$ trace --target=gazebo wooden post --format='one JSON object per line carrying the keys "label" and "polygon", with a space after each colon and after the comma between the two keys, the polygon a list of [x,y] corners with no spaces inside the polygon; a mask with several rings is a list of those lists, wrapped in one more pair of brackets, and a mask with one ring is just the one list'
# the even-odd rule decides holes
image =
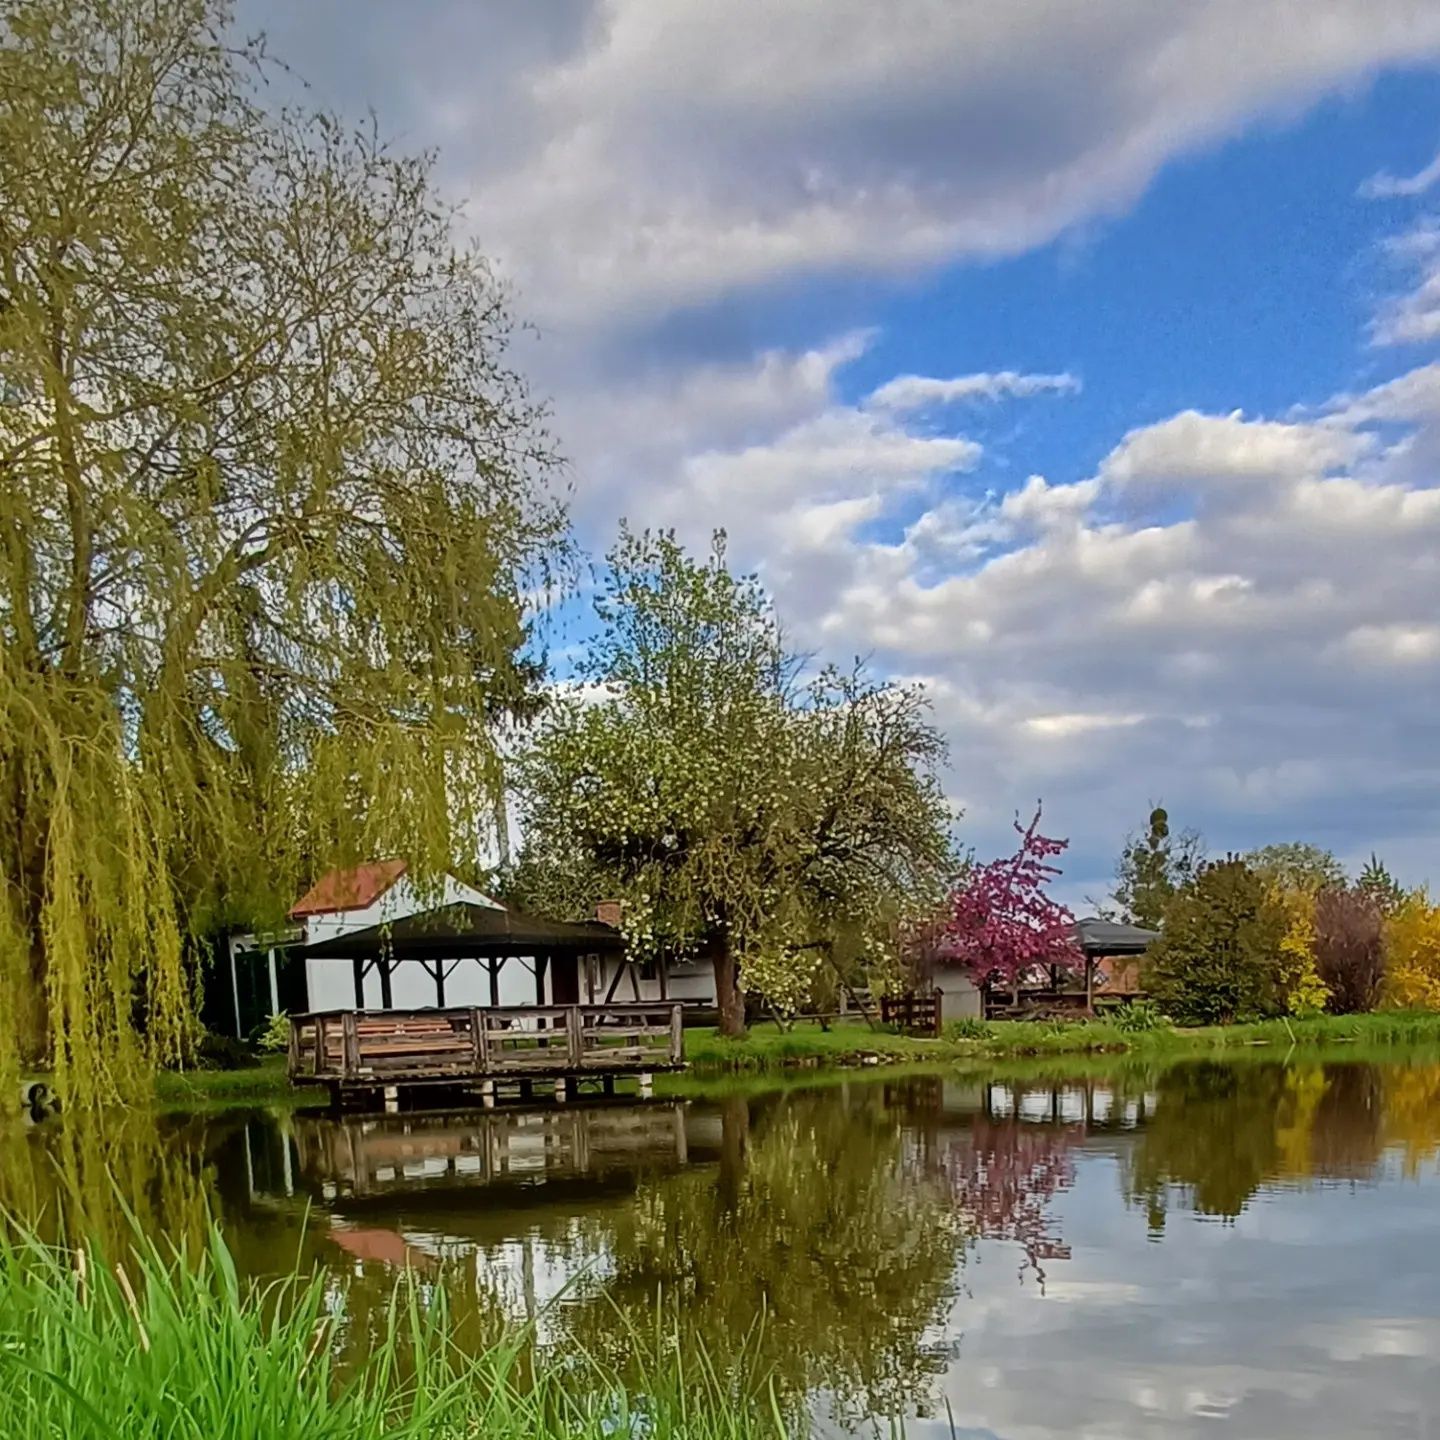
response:
{"label": "gazebo wooden post", "polygon": [[1084,952],[1086,1009],[1088,1014],[1093,1015],[1094,963],[1093,959],[1088,952]]}

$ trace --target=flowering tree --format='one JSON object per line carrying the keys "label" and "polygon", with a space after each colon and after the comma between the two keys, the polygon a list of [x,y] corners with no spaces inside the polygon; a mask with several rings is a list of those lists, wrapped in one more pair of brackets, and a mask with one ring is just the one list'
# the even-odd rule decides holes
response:
{"label": "flowering tree", "polygon": [[1015,854],[971,867],[950,895],[943,920],[930,941],[935,957],[958,965],[978,984],[1007,984],[1017,997],[1021,983],[1038,968],[1059,965],[1071,970],[1083,965],[1083,956],[1075,939],[1073,914],[1049,895],[1046,887],[1062,871],[1050,861],[1068,847],[1068,840],[1052,839],[1039,833],[1040,803],[1028,825],[1013,822],[1020,841]]}
{"label": "flowering tree", "polygon": [[526,842],[510,893],[518,900],[562,913],[581,913],[602,896],[623,901],[621,925],[633,956],[649,959],[701,958],[713,967],[721,1032],[738,1035],[744,1026],[743,991],[758,992],[779,1013],[791,1013],[809,997],[821,972],[882,974],[899,962],[899,938],[913,917],[933,912],[953,871],[948,808],[938,780],[945,752],[920,692],[829,669],[800,684],[801,659],[788,650],[766,594],[755,579],[731,574],[719,534],[707,560],[694,560],[671,535],[626,532],[612,551],[596,609],[600,625],[580,674],[590,688],[552,703],[518,766]]}

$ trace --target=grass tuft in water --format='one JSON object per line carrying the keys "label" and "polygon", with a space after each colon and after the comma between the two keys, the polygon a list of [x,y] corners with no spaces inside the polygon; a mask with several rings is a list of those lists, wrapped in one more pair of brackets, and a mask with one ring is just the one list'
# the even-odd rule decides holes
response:
{"label": "grass tuft in water", "polygon": [[775,1406],[736,1403],[743,1388],[710,1362],[682,1369],[672,1351],[627,1385],[578,1354],[536,1360],[529,1332],[518,1328],[479,1354],[464,1354],[453,1344],[443,1293],[416,1281],[400,1280],[359,1364],[342,1371],[335,1361],[348,1323],[343,1294],[324,1276],[298,1274],[264,1287],[240,1278],[220,1231],[212,1228],[203,1254],[166,1256],[139,1238],[127,1261],[111,1263],[91,1249],[56,1249],[21,1231],[0,1239],[0,1434],[34,1440],[416,1440],[681,1440],[758,1440],[795,1433]]}

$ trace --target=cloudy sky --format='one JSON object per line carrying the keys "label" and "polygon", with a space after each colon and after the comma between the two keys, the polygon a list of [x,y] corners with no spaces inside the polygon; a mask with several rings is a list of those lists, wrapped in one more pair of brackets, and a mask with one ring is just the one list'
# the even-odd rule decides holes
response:
{"label": "cloudy sky", "polygon": [[241,0],[241,24],[262,29],[322,103],[357,116],[372,106],[400,147],[439,149],[439,176],[536,329],[520,353],[570,461],[579,538],[602,551],[619,520],[674,526],[697,544],[724,525],[737,560],[760,569],[798,646],[927,682],[952,747],[951,793],[966,812],[961,832],[984,856],[1003,844],[1010,816],[1043,795],[1051,831],[1073,838],[1064,891],[1073,900],[1103,892],[1122,838],[1158,800],[1220,850],[1307,837],[1358,863],[1376,847],[1408,881],[1440,874],[1440,5],[1428,0],[759,0],[742,6],[711,0]]}

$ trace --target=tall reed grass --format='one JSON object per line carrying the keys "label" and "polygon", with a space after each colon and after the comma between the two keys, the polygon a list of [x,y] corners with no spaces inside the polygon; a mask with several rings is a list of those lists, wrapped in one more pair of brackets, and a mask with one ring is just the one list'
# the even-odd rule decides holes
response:
{"label": "tall reed grass", "polygon": [[0,1434],[7,1440],[448,1440],[757,1440],[792,1435],[799,1426],[772,1401],[741,1401],[757,1391],[705,1360],[687,1363],[655,1336],[655,1363],[641,1365],[641,1383],[624,1383],[578,1353],[535,1358],[527,1331],[517,1329],[479,1354],[464,1354],[452,1341],[443,1290],[402,1278],[358,1365],[336,1364],[347,1319],[343,1293],[323,1276],[298,1274],[263,1287],[242,1279],[218,1229],[211,1229],[203,1254],[168,1256],[139,1239],[126,1260],[112,1261],[89,1249],[57,1249],[20,1230],[0,1237]]}

